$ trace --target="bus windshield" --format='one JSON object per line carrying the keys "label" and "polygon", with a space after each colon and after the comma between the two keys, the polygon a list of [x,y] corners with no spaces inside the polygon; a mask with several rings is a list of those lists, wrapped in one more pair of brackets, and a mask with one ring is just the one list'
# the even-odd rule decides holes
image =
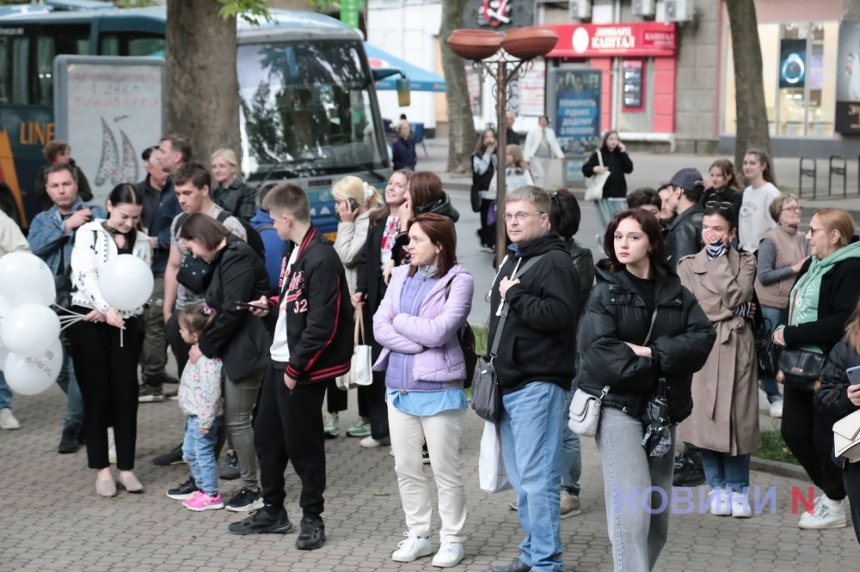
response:
{"label": "bus windshield", "polygon": [[305,41],[298,42],[276,42],[239,45],[237,54],[239,83],[242,100],[241,132],[250,179],[275,178],[299,178],[380,169],[387,163],[375,132],[377,124],[369,90],[370,80],[368,72],[362,65],[360,42],[331,40]]}

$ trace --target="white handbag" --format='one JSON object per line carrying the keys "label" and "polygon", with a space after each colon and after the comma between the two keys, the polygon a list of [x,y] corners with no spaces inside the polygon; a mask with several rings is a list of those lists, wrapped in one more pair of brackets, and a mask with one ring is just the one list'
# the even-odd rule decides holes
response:
{"label": "white handbag", "polygon": [[365,339],[364,334],[363,313],[361,308],[357,308],[355,313],[354,324],[354,351],[351,361],[351,369],[345,374],[336,378],[336,383],[338,388],[345,391],[360,386],[369,386],[373,383],[371,346],[364,344]]}
{"label": "white handbag", "polygon": [[845,457],[848,461],[852,463],[860,461],[860,409],[850,414],[838,421],[833,425],[834,440],[835,457]]}
{"label": "white handbag", "polygon": [[569,418],[568,427],[575,433],[581,436],[588,437],[592,437],[596,435],[599,423],[601,405],[603,399],[610,389],[608,385],[603,388],[599,397],[587,393],[579,389],[576,390],[572,399],[569,411]]}
{"label": "white handbag", "polygon": [[491,494],[501,492],[512,488],[507,476],[503,458],[499,426],[486,420],[480,444],[479,457],[479,482],[481,490]]}
{"label": "white handbag", "polygon": [[[595,173],[589,180],[584,197],[584,200],[589,201],[594,201],[601,200],[603,196],[603,188],[610,174],[608,170],[602,173]],[[602,153],[599,148],[596,152],[598,157],[600,166],[604,166],[602,159]]]}

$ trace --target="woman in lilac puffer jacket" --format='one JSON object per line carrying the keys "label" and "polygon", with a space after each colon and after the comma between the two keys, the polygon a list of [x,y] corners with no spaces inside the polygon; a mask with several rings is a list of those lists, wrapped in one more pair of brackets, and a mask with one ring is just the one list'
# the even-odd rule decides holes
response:
{"label": "woman in lilac puffer jacket", "polygon": [[456,263],[456,232],[450,220],[437,214],[420,214],[410,221],[408,230],[410,265],[395,268],[384,298],[373,319],[374,336],[383,349],[373,369],[386,371],[387,400],[391,441],[402,504],[408,529],[392,557],[397,562],[408,562],[430,554],[431,499],[428,482],[423,473],[421,447],[426,438],[438,491],[438,507],[441,520],[440,547],[433,559],[433,566],[450,567],[459,563],[464,553],[466,506],[465,490],[459,466],[459,440],[467,403],[463,386],[467,373],[457,334],[467,323],[474,287],[472,275],[461,265]]}

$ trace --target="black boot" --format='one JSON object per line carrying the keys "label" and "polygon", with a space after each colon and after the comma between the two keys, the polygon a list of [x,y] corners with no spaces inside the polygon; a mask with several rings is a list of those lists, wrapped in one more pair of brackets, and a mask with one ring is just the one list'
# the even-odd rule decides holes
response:
{"label": "black boot", "polygon": [[63,429],[61,440],[59,445],[57,451],[62,454],[74,453],[78,451],[80,446],[79,439],[79,429],[76,425],[72,427],[68,427]]}

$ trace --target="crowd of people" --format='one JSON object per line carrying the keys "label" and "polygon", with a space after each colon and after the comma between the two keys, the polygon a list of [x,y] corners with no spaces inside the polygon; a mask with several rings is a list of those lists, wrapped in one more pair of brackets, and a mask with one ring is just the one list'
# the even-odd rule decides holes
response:
{"label": "crowd of people", "polygon": [[[459,453],[470,376],[461,344],[476,287],[470,270],[457,261],[457,213],[437,174],[400,168],[391,173],[382,195],[355,176],[344,177],[332,186],[339,225],[334,244],[312,225],[308,196],[289,182],[253,190],[242,181],[234,152],[220,148],[205,166],[193,161],[189,139],[172,134],[142,154],[148,177],[139,184],[117,184],[102,209],[82,198],[75,165],[53,158],[40,175],[50,206],[33,220],[27,239],[0,214],[0,253],[29,249],[44,260],[56,277],[58,302],[84,318],[63,333],[65,357],[58,382],[69,397],[59,453],[73,453],[84,443],[98,496],[145,490],[134,474],[138,404],[164,401],[174,383],[186,422],[180,445],[153,460],[157,464],[189,463],[190,476],[166,494],[194,512],[225,508],[248,515],[228,527],[233,534],[286,533],[294,528],[286,512],[285,471],[289,462],[301,482],[299,550],[315,550],[325,543],[326,438],[338,438],[348,396],[337,381],[352,365],[355,319],[362,317],[373,364],[372,381],[357,390],[359,421],[344,431],[364,448],[391,447],[406,529],[391,559],[406,563],[432,554],[435,567],[454,567],[464,559],[468,516]],[[508,243],[487,297],[491,311],[487,336],[501,396],[500,447],[524,539],[518,557],[492,571],[564,570],[560,519],[580,514],[580,438],[568,423],[575,391],[600,398],[601,416],[595,439],[602,463],[608,533],[615,570],[654,570],[668,536],[670,511],[660,508],[677,475],[676,438],[707,481],[710,514],[750,519],[750,454],[760,446],[758,391],[762,387],[788,447],[822,493],[797,524],[802,529],[820,530],[847,526],[844,498],[849,498],[855,531],[860,541],[860,472],[833,454],[832,424],[860,408],[860,394],[845,372],[860,363],[860,247],[851,215],[834,207],[817,211],[803,234],[799,198],[778,191],[769,155],[749,150],[741,168],[748,187],[740,189],[730,160],[715,161],[707,176],[685,167],[657,187],[627,192],[625,176],[634,166],[616,132],[609,131],[582,170],[588,176],[611,170],[600,201],[602,261],[578,240],[581,207],[571,191],[543,189],[548,160],[557,155],[557,142],[543,117],[538,130],[504,149],[508,191],[497,205],[498,148],[493,130],[480,134],[473,159],[472,207],[481,212],[480,242],[495,249],[495,224],[504,224]],[[156,285],[148,304],[131,311],[112,308],[99,290],[98,273],[119,255],[136,256],[151,266]],[[824,363],[818,380],[803,379],[793,368],[760,375],[755,337],[763,331],[787,355]],[[431,490],[423,465],[429,462],[436,485],[440,543],[434,554]],[[0,384],[0,428],[17,429],[5,383]],[[650,510],[618,501],[651,489]],[[240,488],[228,499],[222,496],[218,478],[240,478]],[[177,361],[179,381],[166,372],[168,347]],[[45,154],[60,157],[69,147],[54,145]]]}

